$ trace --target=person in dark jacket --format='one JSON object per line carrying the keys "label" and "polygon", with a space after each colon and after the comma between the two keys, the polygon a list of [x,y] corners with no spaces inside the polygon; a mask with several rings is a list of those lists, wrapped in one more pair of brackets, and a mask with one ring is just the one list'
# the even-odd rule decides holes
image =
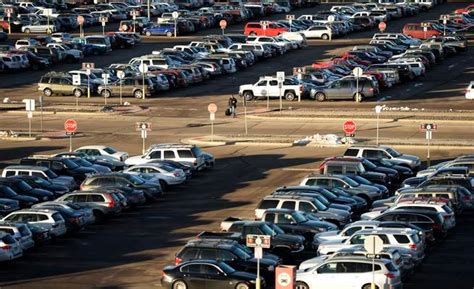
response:
{"label": "person in dark jacket", "polygon": [[228,103],[229,107],[232,117],[234,117],[235,119],[236,115],[237,99],[232,95],[229,99]]}

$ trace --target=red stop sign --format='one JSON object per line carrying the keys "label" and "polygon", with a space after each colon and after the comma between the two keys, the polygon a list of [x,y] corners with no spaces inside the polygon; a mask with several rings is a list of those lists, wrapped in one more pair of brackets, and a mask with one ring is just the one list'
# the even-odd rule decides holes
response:
{"label": "red stop sign", "polygon": [[86,19],[82,16],[81,15],[77,16],[77,21],[78,25],[83,25],[85,20]]}
{"label": "red stop sign", "polygon": [[77,122],[73,119],[69,119],[65,121],[64,126],[65,131],[69,133],[73,133],[77,131]]}
{"label": "red stop sign", "polygon": [[386,23],[384,22],[380,22],[378,26],[378,27],[380,31],[384,31],[386,28]]}
{"label": "red stop sign", "polygon": [[355,133],[356,129],[356,125],[355,122],[351,121],[345,121],[343,125],[343,129],[346,134],[351,134]]}

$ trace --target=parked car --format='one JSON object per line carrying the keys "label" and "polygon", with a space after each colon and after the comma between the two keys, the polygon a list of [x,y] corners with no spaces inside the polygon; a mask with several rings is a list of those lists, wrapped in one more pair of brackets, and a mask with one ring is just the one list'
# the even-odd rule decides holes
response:
{"label": "parked car", "polygon": [[11,213],[2,219],[1,221],[16,222],[22,222],[26,223],[39,224],[49,229],[52,236],[57,237],[63,236],[67,231],[65,221],[61,215],[61,214],[54,210],[44,209],[23,209]]}

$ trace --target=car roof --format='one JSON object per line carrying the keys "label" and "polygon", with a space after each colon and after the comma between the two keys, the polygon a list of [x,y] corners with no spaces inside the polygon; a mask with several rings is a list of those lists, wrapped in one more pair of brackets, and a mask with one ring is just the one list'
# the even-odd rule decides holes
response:
{"label": "car roof", "polygon": [[353,234],[381,234],[379,233],[388,234],[409,234],[416,233],[416,231],[412,229],[408,228],[391,228],[379,227],[381,228],[367,229],[363,229],[356,232]]}
{"label": "car roof", "polygon": [[35,170],[46,171],[50,169],[45,167],[39,166],[21,165],[12,165],[7,167],[3,169],[6,170],[10,170],[8,169],[15,170]]}
{"label": "car roof", "polygon": [[82,146],[76,149],[76,150],[85,149],[103,149],[108,147],[109,146],[97,145],[89,145],[87,146]]}
{"label": "car roof", "polygon": [[361,220],[357,221],[350,223],[345,226],[345,228],[348,227],[357,226],[372,225],[376,225],[380,224],[380,221],[372,220]]}
{"label": "car roof", "polygon": [[13,212],[10,214],[14,214],[31,213],[43,213],[52,214],[57,212],[55,210],[47,209],[42,209],[30,208],[28,209],[24,209]]}

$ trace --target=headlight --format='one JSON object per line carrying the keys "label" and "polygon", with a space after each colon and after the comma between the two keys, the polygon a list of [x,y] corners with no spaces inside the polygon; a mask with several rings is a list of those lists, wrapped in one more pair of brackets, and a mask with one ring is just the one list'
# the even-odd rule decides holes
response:
{"label": "headlight", "polygon": [[257,283],[256,282],[256,280],[250,280],[249,282],[253,284]]}
{"label": "headlight", "polygon": [[274,271],[275,267],[274,266],[270,266],[266,269],[269,271]]}

